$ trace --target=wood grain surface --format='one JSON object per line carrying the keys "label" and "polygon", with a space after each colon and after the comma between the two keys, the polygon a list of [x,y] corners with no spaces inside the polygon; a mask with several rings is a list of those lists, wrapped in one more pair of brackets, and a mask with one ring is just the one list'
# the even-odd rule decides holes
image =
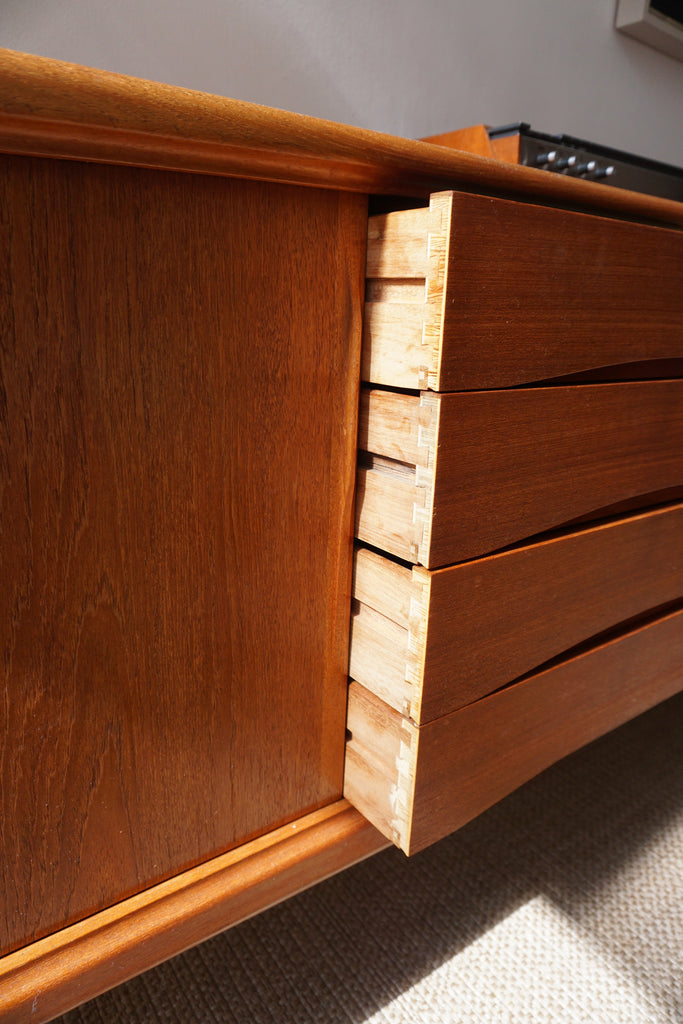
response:
{"label": "wood grain surface", "polygon": [[652,503],[651,494],[683,486],[683,380],[515,390],[448,395],[442,398],[429,566],[442,566],[490,551],[630,499],[639,499],[642,508]]}
{"label": "wood grain surface", "polygon": [[0,645],[5,696],[0,709],[0,949],[6,952],[336,798],[341,794],[351,554],[351,522],[365,210],[362,197],[308,189],[19,157],[4,157],[0,177],[2,332],[0,354]]}
{"label": "wood grain surface", "polygon": [[244,177],[369,192],[421,196],[446,188],[541,197],[566,205],[605,210],[631,217],[683,224],[683,204],[528,168],[524,168],[425,143],[393,137],[256,105],[2,49],[0,53],[0,147],[2,151]]}
{"label": "wood grain surface", "polygon": [[419,729],[411,836],[407,852],[414,853],[455,830],[556,761],[680,691],[683,685],[683,613],[682,609],[570,659]]}
{"label": "wood grain surface", "polygon": [[506,161],[518,164],[519,162],[520,139],[519,135],[510,135],[495,138],[490,140],[494,158],[498,160]]}
{"label": "wood grain surface", "polygon": [[[588,372],[619,376],[621,366],[628,365],[631,379],[651,375],[653,362],[679,360],[670,376],[683,376],[683,287],[683,234],[679,231],[482,196],[449,193],[432,196],[430,207],[373,216],[369,222],[367,271],[369,299],[365,309],[363,379],[392,387],[430,388],[439,391],[506,387]],[[447,260],[432,259],[440,244],[447,247]],[[423,284],[421,297],[415,295],[416,281]]]}
{"label": "wood grain surface", "polygon": [[400,712],[408,705],[407,714],[420,726],[476,700],[603,631],[663,605],[683,599],[683,506],[678,504],[569,532],[543,541],[440,570],[407,569],[371,551],[360,549],[355,557],[354,594],[359,604],[352,619],[350,675]]}
{"label": "wood grain surface", "polygon": [[439,390],[503,387],[621,363],[671,358],[683,359],[683,233],[543,207],[476,196],[454,197],[441,359]]}
{"label": "wood grain surface", "polygon": [[482,155],[514,163],[519,163],[520,134],[516,133],[490,138],[487,126],[483,125],[475,125],[469,127],[424,138],[423,141]]}
{"label": "wood grain surface", "polygon": [[430,721],[484,695],[589,638],[656,607],[683,598],[683,506],[679,505],[606,523],[431,574],[430,601],[419,722]]}
{"label": "wood grain surface", "polygon": [[0,1017],[4,1024],[41,1024],[125,981],[214,934],[241,921],[371,855],[389,844],[347,801],[339,801],[159,885],[0,960]]}

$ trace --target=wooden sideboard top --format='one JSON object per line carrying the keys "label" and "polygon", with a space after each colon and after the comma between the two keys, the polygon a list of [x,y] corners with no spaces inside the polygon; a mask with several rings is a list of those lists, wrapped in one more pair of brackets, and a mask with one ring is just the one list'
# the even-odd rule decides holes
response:
{"label": "wooden sideboard top", "polygon": [[0,49],[0,151],[32,155],[161,168],[365,192],[418,196],[449,187],[483,193],[533,198],[546,202],[683,226],[683,204],[501,162],[436,145],[394,137],[248,103],[12,51]]}

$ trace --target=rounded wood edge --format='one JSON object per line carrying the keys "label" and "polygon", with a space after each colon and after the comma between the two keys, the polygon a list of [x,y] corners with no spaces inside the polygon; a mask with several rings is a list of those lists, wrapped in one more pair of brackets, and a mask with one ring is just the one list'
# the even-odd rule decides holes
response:
{"label": "rounded wood edge", "polygon": [[281,828],[33,944],[0,960],[0,1019],[6,1024],[48,1021],[61,1014],[223,930],[242,921],[388,846],[387,840],[344,799]]}
{"label": "rounded wood edge", "polygon": [[418,196],[452,188],[528,197],[683,226],[683,204],[518,166],[437,145],[400,138],[252,104],[49,59],[0,49],[0,150],[10,153],[123,164],[180,171],[244,177],[345,190]]}

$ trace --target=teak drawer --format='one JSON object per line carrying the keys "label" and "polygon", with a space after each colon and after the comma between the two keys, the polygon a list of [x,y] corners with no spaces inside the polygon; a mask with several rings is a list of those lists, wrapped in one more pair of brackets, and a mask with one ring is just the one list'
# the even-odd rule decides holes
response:
{"label": "teak drawer", "polygon": [[383,833],[410,855],[452,832],[559,759],[679,691],[683,672],[683,610],[679,609],[574,656],[420,728],[355,682],[349,686],[348,729],[344,793]]}
{"label": "teak drawer", "polygon": [[[590,371],[633,366],[615,374],[633,379],[653,374],[649,361],[683,359],[683,287],[683,232],[476,195],[449,192],[432,195],[429,208],[399,211],[369,218],[362,378],[368,382],[396,387],[442,391],[506,387]],[[670,366],[664,376],[677,376],[680,371]]]}
{"label": "teak drawer", "polygon": [[643,507],[678,495],[683,487],[683,380],[522,388],[509,390],[416,395],[366,389],[361,398],[360,450],[356,510],[356,537],[402,559],[434,568],[470,559],[589,516],[594,518],[620,506]]}
{"label": "teak drawer", "polygon": [[679,504],[570,532],[491,556],[432,572],[419,566],[411,569],[364,547],[355,552],[349,675],[400,713],[422,726],[482,697],[603,632],[683,597],[683,505]]}

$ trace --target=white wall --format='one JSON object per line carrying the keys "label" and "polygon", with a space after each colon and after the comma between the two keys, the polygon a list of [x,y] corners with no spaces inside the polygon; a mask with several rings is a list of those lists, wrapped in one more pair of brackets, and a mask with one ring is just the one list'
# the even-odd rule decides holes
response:
{"label": "white wall", "polygon": [[542,131],[563,131],[683,166],[683,64],[613,31],[615,0],[339,0],[37,0],[2,0],[0,7],[0,45],[7,47],[243,99],[402,135],[417,137],[475,123],[501,124],[523,118]]}

